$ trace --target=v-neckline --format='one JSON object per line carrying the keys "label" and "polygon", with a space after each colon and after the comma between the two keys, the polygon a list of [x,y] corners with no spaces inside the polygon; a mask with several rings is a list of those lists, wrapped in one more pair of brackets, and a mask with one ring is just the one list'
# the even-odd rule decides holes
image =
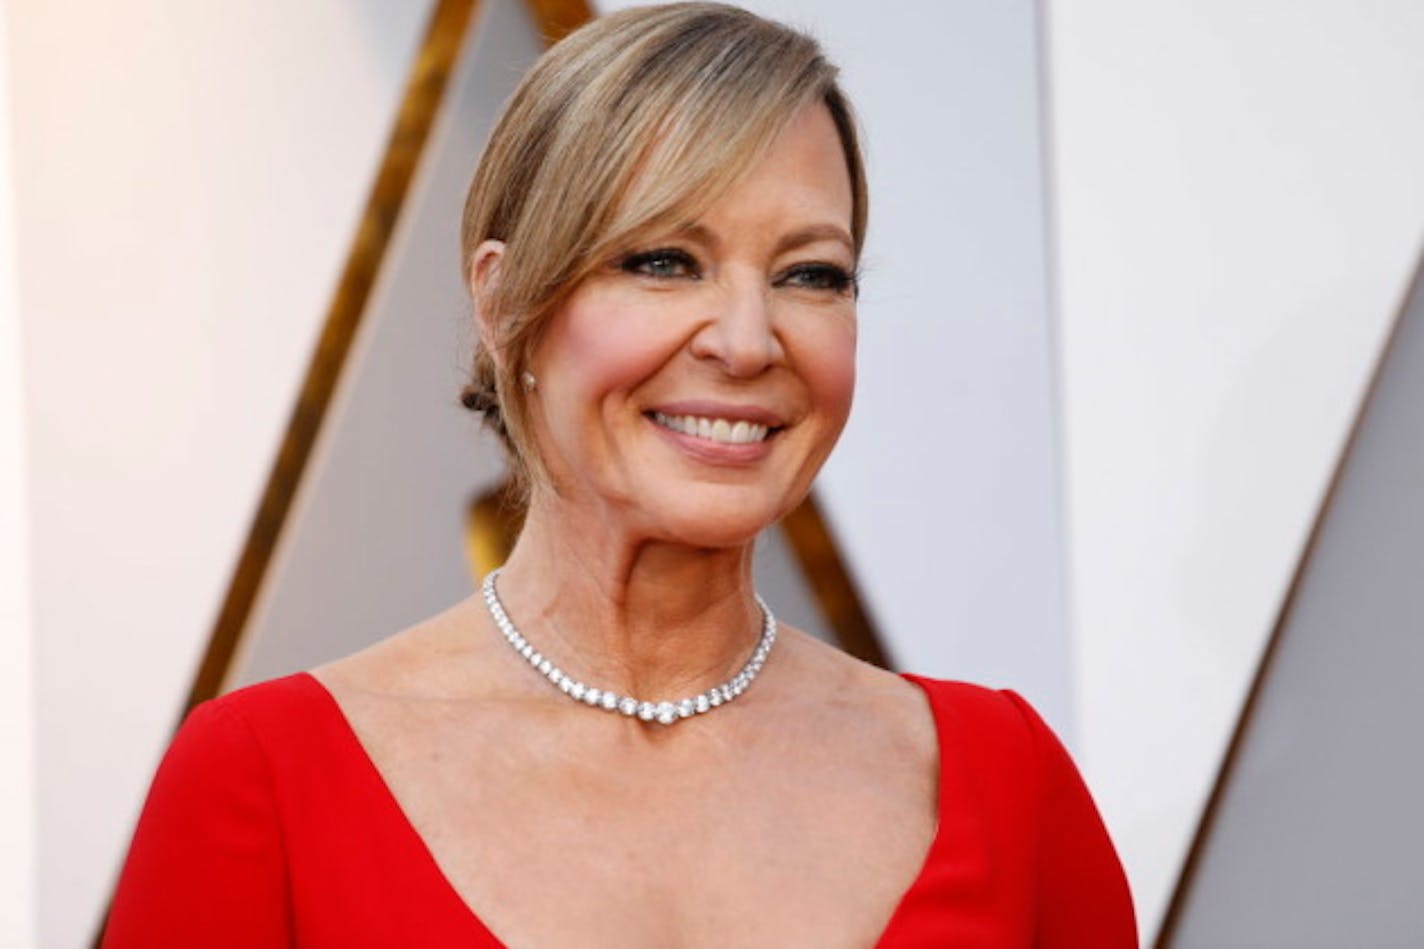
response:
{"label": "v-neckline", "polygon": [[[426,842],[414,825],[366,748],[336,697],[322,682],[309,672],[300,672],[297,676],[306,678],[321,696],[339,723],[341,733],[350,741],[353,753],[362,763],[361,768],[374,783],[382,799],[408,837],[410,844],[433,875],[444,899],[458,906],[480,934],[500,947],[506,945],[489,927],[449,879]],[[924,858],[913,880],[901,895],[885,927],[874,944],[882,947],[899,927],[908,906],[924,885],[946,839],[945,829],[948,793],[946,715],[937,705],[935,691],[928,687],[923,677],[901,672],[900,677],[914,685],[923,692],[934,722],[937,745],[937,820],[935,830]]]}

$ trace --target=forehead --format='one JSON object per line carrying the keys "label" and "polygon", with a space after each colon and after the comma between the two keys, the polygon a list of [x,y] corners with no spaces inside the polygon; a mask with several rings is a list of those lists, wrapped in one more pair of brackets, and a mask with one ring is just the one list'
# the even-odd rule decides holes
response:
{"label": "forehead", "polygon": [[841,138],[826,106],[817,103],[804,108],[791,118],[764,153],[747,169],[746,173],[710,206],[700,223],[715,228],[718,224],[771,230],[804,232],[816,239],[834,239],[853,251],[851,234],[853,203],[851,179]]}

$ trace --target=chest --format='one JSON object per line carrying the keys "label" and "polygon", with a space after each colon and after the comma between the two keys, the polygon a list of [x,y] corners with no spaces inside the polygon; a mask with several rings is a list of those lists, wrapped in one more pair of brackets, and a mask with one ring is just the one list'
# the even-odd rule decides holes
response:
{"label": "chest", "polygon": [[493,733],[454,734],[431,725],[405,733],[430,736],[431,742],[372,743],[372,752],[393,798],[453,893],[486,926],[508,945],[549,945],[572,941],[635,946],[768,945],[873,945],[925,863],[937,824],[935,763],[857,740],[853,730],[838,740],[795,731],[727,745],[710,738],[664,748],[561,734],[509,722]]}

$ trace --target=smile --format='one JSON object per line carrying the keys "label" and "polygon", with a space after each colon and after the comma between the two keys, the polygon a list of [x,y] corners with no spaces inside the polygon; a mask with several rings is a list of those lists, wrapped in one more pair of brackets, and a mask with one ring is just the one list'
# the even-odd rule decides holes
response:
{"label": "smile", "polygon": [[655,411],[648,414],[655,423],[670,430],[694,437],[722,444],[747,444],[763,442],[768,436],[771,428],[767,425],[740,420],[733,422],[726,419],[687,415],[669,415]]}

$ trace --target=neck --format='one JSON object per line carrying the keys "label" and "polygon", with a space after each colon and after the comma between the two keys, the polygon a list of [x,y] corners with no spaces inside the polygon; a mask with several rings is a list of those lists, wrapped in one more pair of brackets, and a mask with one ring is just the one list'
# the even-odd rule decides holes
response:
{"label": "neck", "polygon": [[761,635],[761,615],[753,599],[752,542],[733,548],[708,549],[638,537],[609,528],[555,500],[536,493],[517,544],[500,576],[499,595],[519,631],[573,676],[600,688],[651,698],[670,698],[693,694],[725,681],[744,664]]}

